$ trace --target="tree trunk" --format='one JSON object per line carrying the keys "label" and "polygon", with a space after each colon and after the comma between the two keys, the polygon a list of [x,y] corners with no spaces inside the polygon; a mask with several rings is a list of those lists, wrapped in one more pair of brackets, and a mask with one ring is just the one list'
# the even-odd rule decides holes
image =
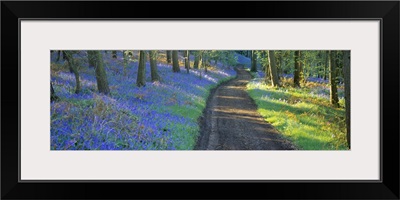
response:
{"label": "tree trunk", "polygon": [[75,93],[78,94],[80,93],[81,89],[80,81],[79,77],[79,73],[71,52],[65,51],[63,51],[63,56],[65,56],[65,60],[68,62],[69,68],[72,72],[73,74],[74,72],[76,82],[76,86]]}
{"label": "tree trunk", "polygon": [[101,52],[99,51],[88,51],[88,55],[90,55],[93,59],[96,76],[97,85],[99,93],[108,94],[109,94],[110,91],[107,78],[106,72],[104,66],[103,58]]}
{"label": "tree trunk", "polygon": [[294,86],[296,87],[300,87],[300,82],[302,81],[303,77],[303,72],[301,60],[301,51],[295,51],[294,64],[295,62],[294,81]]}
{"label": "tree trunk", "polygon": [[330,71],[329,75],[330,87],[330,101],[333,106],[338,107],[338,98],[337,89],[336,70],[336,52],[334,51],[329,51],[329,65]]}
{"label": "tree trunk", "polygon": [[60,58],[61,54],[60,56],[61,52],[60,50],[58,51],[57,52],[57,57],[56,62],[59,62]]}
{"label": "tree trunk", "polygon": [[139,51],[139,64],[138,69],[137,80],[136,85],[139,87],[145,86],[145,66],[146,60],[145,51]]}
{"label": "tree trunk", "polygon": [[173,50],[172,52],[172,56],[173,72],[180,72],[179,62],[178,57],[178,52],[177,50]]}
{"label": "tree trunk", "polygon": [[56,95],[51,82],[50,81],[51,85],[51,102],[56,101],[60,98]]}
{"label": "tree trunk", "polygon": [[208,68],[207,70],[208,64],[208,57],[206,53],[206,51],[202,51],[202,59],[201,66],[204,67],[205,73],[207,73],[207,72]]}
{"label": "tree trunk", "polygon": [[171,63],[171,51],[169,50],[166,51],[167,63]]}
{"label": "tree trunk", "polygon": [[89,68],[93,68],[94,67],[96,62],[95,59],[97,58],[95,58],[93,53],[88,53],[91,51],[87,51],[87,56],[88,60]]}
{"label": "tree trunk", "polygon": [[187,71],[187,73],[189,73],[190,65],[189,51],[187,49],[185,52],[185,56],[184,54],[185,58],[185,67]]}
{"label": "tree trunk", "polygon": [[253,72],[257,72],[257,68],[256,57],[255,50],[252,50],[251,53],[251,71]]}
{"label": "tree trunk", "polygon": [[149,56],[151,72],[151,78],[152,82],[154,82],[159,81],[159,77],[157,67],[157,51],[149,51]]}
{"label": "tree trunk", "polygon": [[207,67],[207,61],[204,57],[202,60],[202,65],[204,68],[205,73],[209,72],[206,70],[208,70]]}
{"label": "tree trunk", "polygon": [[112,51],[112,57],[113,59],[117,59],[117,51]]}
{"label": "tree trunk", "polygon": [[271,75],[272,86],[277,87],[281,86],[280,85],[278,76],[277,71],[275,58],[274,51],[270,51],[269,49],[268,53],[269,59],[269,63]]}
{"label": "tree trunk", "polygon": [[66,56],[67,57],[64,51],[62,51],[62,59],[65,60],[66,60]]}
{"label": "tree trunk", "polygon": [[127,74],[127,70],[126,72],[128,65],[128,56],[126,51],[123,51],[123,76],[126,76]]}
{"label": "tree trunk", "polygon": [[327,67],[329,63],[328,61],[329,59],[329,52],[327,51],[326,50],[325,59],[324,73],[323,78],[325,80],[327,80]]}
{"label": "tree trunk", "polygon": [[347,137],[347,141],[349,149],[350,149],[351,145],[350,140],[351,142],[350,133],[350,108],[351,110],[350,105],[351,100],[350,91],[351,86],[350,85],[350,51],[343,51],[343,73],[344,77],[345,95],[345,99],[346,119],[346,123]]}
{"label": "tree trunk", "polygon": [[[63,51],[63,59],[65,60],[69,60],[69,58],[72,59],[73,57],[72,55],[74,54],[71,52]],[[74,71],[73,67],[77,67],[75,66],[75,62],[73,60],[70,62],[74,62],[72,66],[68,61],[69,72],[71,73],[74,73]]]}
{"label": "tree trunk", "polygon": [[195,59],[193,68],[195,69],[199,69],[199,66],[201,58],[201,52],[199,51],[195,51]]}

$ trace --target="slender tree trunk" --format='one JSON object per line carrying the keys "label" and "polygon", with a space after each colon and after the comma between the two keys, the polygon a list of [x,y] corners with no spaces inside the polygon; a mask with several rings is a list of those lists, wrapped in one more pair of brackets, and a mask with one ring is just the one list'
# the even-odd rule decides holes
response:
{"label": "slender tree trunk", "polygon": [[257,59],[256,57],[255,50],[252,50],[251,53],[251,71],[253,72],[257,72],[257,66],[256,59]]}
{"label": "slender tree trunk", "polygon": [[329,51],[329,65],[330,71],[329,75],[330,85],[330,101],[333,106],[338,107],[338,98],[337,89],[336,70],[336,52],[334,51]]}
{"label": "slender tree trunk", "polygon": [[271,74],[271,76],[272,86],[277,87],[281,86],[280,85],[280,84],[277,72],[276,63],[275,58],[274,51],[270,51],[269,49],[268,53],[269,59],[269,63]]}
{"label": "slender tree trunk", "polygon": [[80,93],[81,89],[79,74],[77,67],[74,60],[72,56],[72,53],[67,51],[63,51],[63,56],[65,56],[65,60],[68,62],[69,68],[72,72],[73,74],[74,72],[76,82],[76,86],[75,93],[78,94]]}
{"label": "slender tree trunk", "polygon": [[208,64],[206,59],[202,59],[202,66],[204,66],[204,70],[206,74],[208,71],[207,66],[208,68]]}
{"label": "slender tree trunk", "polygon": [[179,62],[178,57],[178,52],[177,50],[173,50],[172,53],[172,59],[173,69],[172,67],[173,72],[180,72]]}
{"label": "slender tree trunk", "polygon": [[64,51],[62,51],[62,59],[65,60],[66,60],[66,56],[67,57]]}
{"label": "slender tree trunk", "polygon": [[294,63],[295,63],[294,80],[294,86],[296,87],[300,87],[300,83],[302,80],[303,76],[303,72],[301,60],[301,51],[295,51]]}
{"label": "slender tree trunk", "polygon": [[[264,77],[266,85],[269,81],[270,79],[271,81],[269,74],[269,60],[270,58],[268,57],[268,64],[267,62],[265,66],[264,67],[265,77]],[[267,51],[264,51],[263,55],[264,57],[268,56],[268,51],[267,53]]]}
{"label": "slender tree trunk", "polygon": [[172,55],[171,57],[171,52],[172,51],[168,50],[166,51],[167,63],[171,63],[171,59]]}
{"label": "slender tree trunk", "polygon": [[157,66],[157,51],[149,51],[149,56],[151,72],[151,78],[152,82],[160,81],[158,80],[161,78],[159,78]]}
{"label": "slender tree trunk", "polygon": [[88,51],[88,55],[92,55],[91,56],[93,59],[96,76],[97,85],[99,93],[108,94],[109,94],[110,91],[107,78],[106,72],[104,66],[103,58],[101,52],[99,51]]}
{"label": "slender tree trunk", "polygon": [[123,76],[126,76],[127,74],[128,60],[128,56],[126,52],[127,51],[123,51]]}
{"label": "slender tree trunk", "polygon": [[[63,51],[63,58],[64,60],[73,59],[72,52]],[[69,64],[69,61],[68,63],[69,71],[70,73],[74,73],[74,71],[73,67],[77,67],[75,66],[75,62],[73,61],[70,62],[74,62],[73,65]]]}
{"label": "slender tree trunk", "polygon": [[280,79],[280,74],[282,74],[281,60],[282,60],[278,55],[277,57],[274,50],[275,59],[277,71],[277,77],[279,81]]}
{"label": "slender tree trunk", "polygon": [[325,80],[327,80],[327,70],[329,62],[328,63],[329,57],[329,52],[327,51],[326,50],[325,59],[324,73],[323,78]]}
{"label": "slender tree trunk", "polygon": [[60,56],[61,52],[60,50],[58,51],[57,52],[57,57],[56,62],[59,62],[60,58],[61,54]]}
{"label": "slender tree trunk", "polygon": [[145,66],[146,60],[145,51],[139,51],[139,62],[137,78],[136,85],[139,87],[145,86]]}
{"label": "slender tree trunk", "polygon": [[193,68],[195,69],[199,69],[199,66],[201,58],[201,52],[199,51],[195,51],[195,59]]}
{"label": "slender tree trunk", "polygon": [[349,149],[351,148],[350,125],[350,113],[351,109],[350,107],[351,103],[350,88],[351,88],[350,81],[350,51],[343,51],[343,71],[344,77],[345,95],[345,99],[346,119],[346,123],[347,137],[347,141]]}
{"label": "slender tree trunk", "polygon": [[93,68],[94,67],[96,62],[95,59],[97,58],[95,58],[93,53],[88,53],[91,51],[87,51],[87,56],[88,60],[89,68]]}
{"label": "slender tree trunk", "polygon": [[186,50],[184,55],[185,57],[185,67],[187,71],[187,73],[189,73],[190,65],[189,51],[187,50]]}
{"label": "slender tree trunk", "polygon": [[208,71],[207,66],[208,68],[208,57],[205,50],[204,52],[203,50],[202,55],[202,64],[201,64],[203,68],[204,66],[205,73],[209,72]]}

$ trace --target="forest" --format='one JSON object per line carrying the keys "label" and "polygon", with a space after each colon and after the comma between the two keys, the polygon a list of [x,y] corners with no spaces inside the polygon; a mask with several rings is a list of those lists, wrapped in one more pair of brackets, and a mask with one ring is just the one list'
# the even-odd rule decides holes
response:
{"label": "forest", "polygon": [[350,149],[350,51],[334,50],[50,50],[50,97],[51,117],[50,150],[56,150],[346,150]]}

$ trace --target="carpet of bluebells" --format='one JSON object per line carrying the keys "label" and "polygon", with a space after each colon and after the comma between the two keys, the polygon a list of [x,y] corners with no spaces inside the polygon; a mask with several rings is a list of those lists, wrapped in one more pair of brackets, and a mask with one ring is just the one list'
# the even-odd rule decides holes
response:
{"label": "carpet of bluebells", "polygon": [[[306,80],[306,88],[302,89],[307,92],[311,97],[329,99],[330,95],[329,80],[324,80],[323,78],[311,77],[307,77]],[[253,72],[254,78],[251,83],[251,84],[256,85],[263,84],[264,80],[265,74],[263,71],[259,71],[254,73]],[[286,82],[286,86],[292,84],[293,80],[293,74],[281,74],[281,81],[282,81],[284,85]],[[343,83],[339,83],[338,86],[338,95],[340,102],[340,103],[344,103],[344,87]]]}
{"label": "carpet of bluebells", "polygon": [[198,119],[201,115],[211,88],[215,87],[220,83],[235,77],[237,72],[231,67],[214,67],[209,69],[207,74],[193,69],[188,75],[182,64],[180,73],[173,73],[171,64],[158,64],[158,72],[161,78],[160,82],[152,83],[150,79],[150,67],[147,61],[146,66],[146,87],[136,87],[137,68],[138,64],[137,60],[132,60],[127,67],[126,76],[123,75],[123,66],[122,53],[118,54],[117,59],[113,59],[110,53],[103,55],[107,76],[111,93],[108,95],[98,94],[94,69],[88,67],[86,52],[82,51],[74,56],[78,65],[82,90],[79,94],[75,94],[75,75],[68,70],[67,63],[61,60],[56,63],[56,53],[51,54],[51,79],[56,95],[61,99],[51,103],[51,150],[189,150],[194,148],[199,132]]}

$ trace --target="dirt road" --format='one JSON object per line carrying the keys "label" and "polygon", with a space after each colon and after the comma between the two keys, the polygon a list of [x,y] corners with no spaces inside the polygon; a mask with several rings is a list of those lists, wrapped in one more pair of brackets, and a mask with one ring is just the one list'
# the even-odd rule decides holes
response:
{"label": "dirt road", "polygon": [[284,139],[278,131],[270,124],[263,119],[257,111],[257,106],[246,91],[246,85],[251,78],[251,74],[243,69],[238,69],[238,77],[225,83],[213,90],[207,102],[207,106],[204,112],[203,116],[200,120],[201,134],[199,138],[195,149],[200,150],[291,150],[296,148],[288,140]]}

